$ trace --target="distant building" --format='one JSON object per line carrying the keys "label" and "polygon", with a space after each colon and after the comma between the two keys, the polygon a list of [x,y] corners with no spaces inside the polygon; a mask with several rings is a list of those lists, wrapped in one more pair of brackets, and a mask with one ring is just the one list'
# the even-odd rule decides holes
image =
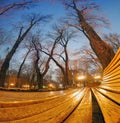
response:
{"label": "distant building", "polygon": [[29,84],[29,79],[22,77],[18,79],[15,75],[10,75],[12,76],[7,76],[5,86],[7,88],[16,88],[17,87],[22,88],[26,88],[27,86],[27,89],[30,85]]}

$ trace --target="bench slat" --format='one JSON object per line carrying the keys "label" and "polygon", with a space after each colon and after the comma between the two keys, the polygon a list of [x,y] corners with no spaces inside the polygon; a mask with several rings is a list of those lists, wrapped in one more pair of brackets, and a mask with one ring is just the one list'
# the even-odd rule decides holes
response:
{"label": "bench slat", "polygon": [[[58,98],[52,102],[47,103],[42,105],[42,106],[41,108],[41,104],[37,105],[36,110],[41,110],[43,107],[43,109],[47,106],[48,108],[51,104],[53,106],[42,112],[37,112],[36,114],[34,113],[28,116],[17,120],[13,119],[12,121],[5,121],[5,123],[14,123],[12,122],[19,123],[58,123],[56,122],[60,123],[63,119],[69,115],[71,111],[72,111],[82,98],[83,97],[86,90],[85,88],[84,90],[80,91],[82,90],[77,91],[77,92],[72,94],[68,96],[65,95],[64,98],[60,99]],[[31,110],[29,107],[28,109],[34,112],[34,107],[32,108],[31,106]],[[26,111],[27,110],[25,110],[21,113],[24,114],[22,113]],[[29,114],[28,111],[27,113]],[[22,108],[21,106],[20,108]]]}
{"label": "bench slat", "polygon": [[120,62],[120,48],[119,48],[116,54],[112,60],[104,71],[104,73],[110,72],[108,71],[111,70],[117,63],[119,66]]}
{"label": "bench slat", "polygon": [[97,88],[95,89],[104,95],[110,98],[116,102],[119,103],[120,106],[120,94],[112,92],[109,91],[104,89]]}
{"label": "bench slat", "polygon": [[102,85],[98,87],[109,91],[111,91],[117,93],[119,93],[120,95],[120,87],[116,86],[116,87],[111,86],[113,87],[108,86],[104,85],[106,86]]}
{"label": "bench slat", "polygon": [[93,92],[96,98],[102,112],[105,122],[106,123],[120,123],[120,106],[115,103],[107,98],[103,95],[94,89],[92,89]]}
{"label": "bench slat", "polygon": [[[34,101],[33,102],[33,104],[31,100],[31,102],[28,101],[28,105],[27,106],[27,101],[25,101],[25,105],[23,105],[19,106],[19,104],[24,104],[24,102],[21,103],[21,101],[16,103],[19,103],[17,104],[15,104],[15,108],[14,106],[14,102],[13,105],[11,101],[10,105],[12,106],[8,107],[9,106],[9,102],[7,105],[7,101],[4,105],[4,102],[2,105],[5,107],[1,108],[0,109],[0,121],[5,121],[16,120],[14,119],[18,120],[23,118],[32,116],[33,115],[39,114],[48,110],[57,106],[61,104],[62,100],[64,102],[66,102],[69,96],[72,98],[76,92],[77,91],[72,91],[72,93],[68,93],[67,95],[63,95],[59,96],[59,99],[58,97],[54,98],[51,98],[46,100],[46,99],[42,101],[41,99],[39,103],[38,100],[36,105],[36,103],[34,103],[35,102],[37,101],[32,100]],[[79,90],[81,91],[84,89]],[[30,103],[32,104],[30,105],[29,103]]]}
{"label": "bench slat", "polygon": [[72,113],[64,123],[92,123],[92,100],[90,88],[85,94],[81,102],[78,106],[76,110]]}

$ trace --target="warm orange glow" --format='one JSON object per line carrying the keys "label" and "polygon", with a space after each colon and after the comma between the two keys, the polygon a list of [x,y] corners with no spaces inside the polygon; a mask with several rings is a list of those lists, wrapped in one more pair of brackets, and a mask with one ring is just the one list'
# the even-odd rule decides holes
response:
{"label": "warm orange glow", "polygon": [[14,83],[10,83],[10,86],[14,86]]}
{"label": "warm orange glow", "polygon": [[97,79],[100,79],[101,77],[102,76],[98,75],[93,78]]}
{"label": "warm orange glow", "polygon": [[49,87],[53,87],[53,84],[49,84]]}
{"label": "warm orange glow", "polygon": [[84,75],[79,75],[78,78],[78,80],[82,80],[86,78],[85,77]]}

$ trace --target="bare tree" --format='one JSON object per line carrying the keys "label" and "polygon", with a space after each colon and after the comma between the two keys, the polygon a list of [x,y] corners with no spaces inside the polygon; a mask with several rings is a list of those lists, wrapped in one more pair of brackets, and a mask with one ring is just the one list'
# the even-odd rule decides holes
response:
{"label": "bare tree", "polygon": [[20,66],[18,71],[17,78],[21,77],[20,76],[21,71],[24,64],[31,50],[31,48],[29,46],[27,53],[26,53]]}
{"label": "bare tree", "polygon": [[[93,19],[91,20],[96,19],[96,17],[89,14],[92,11],[94,14],[93,10],[98,9],[98,6],[94,4],[94,3],[90,1],[90,3],[86,0],[63,0],[64,2],[64,6],[65,4],[66,8],[71,10],[72,12],[70,16],[68,15],[70,17],[68,21],[69,25],[70,26],[74,27],[83,32],[84,35],[89,39],[91,47],[97,56],[101,63],[104,69],[107,65],[108,65],[114,56],[115,54],[111,46],[101,39],[101,38],[96,32],[91,25],[91,23],[87,20]],[[101,20],[101,19],[97,17],[97,20]],[[72,19],[72,22],[70,22],[70,19]],[[85,4],[86,3],[88,4]],[[103,21],[103,18],[102,19]]]}
{"label": "bare tree", "polygon": [[22,69],[28,56],[32,50],[32,45],[30,44],[29,46],[27,45],[24,46],[28,49],[26,50],[28,50],[25,55],[22,62],[21,62],[20,66],[18,70],[17,77],[17,81],[16,86],[19,87],[21,86],[21,82],[19,81],[20,79],[19,80],[22,70]]}
{"label": "bare tree", "polygon": [[96,56],[94,52],[93,53],[92,49],[90,49],[84,48],[80,50],[75,52],[76,53],[71,54],[74,56],[76,56],[77,59],[76,59],[70,62],[72,63],[71,66],[74,65],[72,66],[77,66],[72,68],[77,69],[81,66],[82,69],[85,69],[85,66],[89,67],[87,68],[89,72],[93,70],[94,69],[99,70],[101,73],[103,70],[102,66],[99,60]]}
{"label": "bare tree", "polygon": [[[69,84],[70,86],[69,79],[69,57],[67,48],[69,41],[72,41],[70,40],[74,37],[74,33],[72,30],[71,32],[67,30],[66,29],[63,33],[63,34],[60,41],[58,43],[63,47],[63,51],[62,54],[58,54],[59,57],[62,58],[63,61],[65,65],[65,76],[64,74],[65,80],[64,80],[68,86]],[[64,58],[62,55],[64,52]]]}
{"label": "bare tree", "polygon": [[[95,66],[96,70],[97,69],[100,71],[104,70],[103,69],[98,58],[97,58],[95,54],[92,50],[88,49],[83,49],[82,51],[85,55],[88,60],[89,64],[93,65],[92,64]],[[87,58],[87,56],[88,56],[88,57]]]}
{"label": "bare tree", "polygon": [[25,31],[23,31],[23,27],[21,27],[19,32],[18,37],[15,43],[10,51],[7,55],[1,67],[0,74],[0,86],[3,87],[4,87],[5,80],[6,76],[6,73],[9,67],[9,63],[12,57],[16,51],[16,50],[20,44],[24,39],[28,33],[28,31],[29,33],[31,29],[37,24],[44,21],[50,17],[51,16],[39,16],[34,14],[31,16],[29,16],[29,22],[30,20],[29,25]]}
{"label": "bare tree", "polygon": [[[1,48],[4,44],[5,45],[9,44],[12,36],[12,33],[7,32],[9,31],[3,31],[3,29],[1,33],[0,31],[0,46]],[[8,47],[6,47],[6,50],[10,48]]]}
{"label": "bare tree", "polygon": [[[38,84],[38,87],[39,89],[42,88],[42,84],[43,85],[41,81],[42,76],[40,70],[39,63],[40,57],[38,44],[40,43],[37,42],[37,38],[33,36],[32,38],[32,42],[34,46],[35,50],[35,55],[36,57],[34,61],[34,68],[37,75],[36,76],[37,80],[36,80]],[[41,49],[41,45],[39,45],[40,47]]]}
{"label": "bare tree", "polygon": [[115,33],[111,33],[107,35],[106,33],[104,36],[105,40],[110,44],[111,44],[111,45],[116,53],[120,46],[120,34]]}
{"label": "bare tree", "polygon": [[[36,73],[36,76],[37,80],[36,80],[38,85],[38,89],[44,88],[43,87],[43,79],[46,74],[47,73],[49,68],[49,64],[51,60],[52,55],[53,57],[54,50],[56,46],[57,40],[54,42],[53,43],[53,44],[47,47],[47,44],[45,44],[45,46],[42,45],[40,41],[41,39],[38,37],[34,37],[34,40],[31,42],[33,42],[36,54],[35,53],[36,59],[34,61],[34,65],[35,73],[34,71],[32,79],[34,79]],[[45,51],[50,54],[48,55],[50,56],[46,55],[48,56],[45,58],[44,57],[42,58],[44,51]]]}
{"label": "bare tree", "polygon": [[4,6],[4,3],[3,6],[0,6],[0,15],[2,15],[10,11],[11,9],[11,11],[14,10],[22,9],[27,8],[31,5],[37,2],[42,1],[40,0],[25,0],[27,1],[23,0],[18,1],[20,2],[13,2],[9,4],[7,2]]}
{"label": "bare tree", "polygon": [[[69,70],[69,60],[67,47],[68,43],[71,39],[72,38],[74,37],[74,33],[73,32],[69,32],[68,30],[65,29],[67,28],[56,26],[54,29],[56,32],[54,36],[55,36],[55,37],[54,41],[56,42],[57,40],[57,50],[59,46],[59,49],[61,45],[61,49],[62,48],[60,52],[56,51],[58,52],[55,51],[52,57],[50,54],[43,50],[44,53],[51,57],[51,58],[55,63],[61,70],[64,77],[64,83],[63,83],[65,87],[68,85],[69,85],[69,80],[68,76]],[[61,61],[61,62],[59,61],[60,59]]]}

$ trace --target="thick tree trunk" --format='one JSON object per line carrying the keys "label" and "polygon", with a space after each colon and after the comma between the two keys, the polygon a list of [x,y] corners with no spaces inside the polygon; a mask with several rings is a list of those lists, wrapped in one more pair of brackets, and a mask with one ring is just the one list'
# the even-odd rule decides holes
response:
{"label": "thick tree trunk", "polygon": [[37,77],[38,89],[42,89],[43,87],[43,77],[41,73],[40,74],[40,70],[38,66],[38,61],[36,61],[35,66],[36,73]]}
{"label": "thick tree trunk", "polygon": [[38,80],[38,89],[42,89],[43,87],[43,77],[40,73],[38,76],[39,77]]}
{"label": "thick tree trunk", "polygon": [[9,61],[7,60],[5,60],[1,68],[0,73],[0,87],[4,87],[5,86],[6,74],[7,71],[9,66]]}
{"label": "thick tree trunk", "polygon": [[114,56],[115,54],[112,47],[100,38],[96,32],[95,32],[93,28],[84,21],[84,22],[81,23],[82,27],[86,32],[84,33],[88,38],[90,42],[91,47],[97,56],[100,61],[102,65],[103,69],[107,67],[107,66],[110,62]]}
{"label": "thick tree trunk", "polygon": [[[35,72],[33,72],[33,73],[30,80],[30,89],[36,89],[35,88],[34,82],[35,76]],[[34,88],[33,87],[34,85]]]}
{"label": "thick tree trunk", "polygon": [[112,47],[106,43],[106,42],[102,40],[92,27],[88,24],[83,16],[81,11],[77,8],[75,1],[73,1],[73,8],[76,12],[78,16],[79,22],[83,30],[83,33],[86,35],[90,42],[91,47],[97,56],[101,63],[103,67],[103,70],[108,65],[114,56],[115,54]]}
{"label": "thick tree trunk", "polygon": [[34,66],[35,70],[37,77],[36,75],[37,79],[38,89],[42,89],[43,87],[43,76],[41,72],[40,71],[39,65],[38,67],[40,57],[39,54],[39,50],[36,44],[35,45],[35,40],[34,37],[32,42],[35,48],[36,54],[36,59],[34,63]]}

